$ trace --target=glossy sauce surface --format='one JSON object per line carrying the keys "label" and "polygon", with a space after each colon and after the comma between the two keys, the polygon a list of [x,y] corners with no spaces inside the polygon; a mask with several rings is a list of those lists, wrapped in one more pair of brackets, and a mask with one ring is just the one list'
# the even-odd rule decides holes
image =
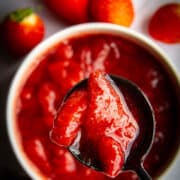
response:
{"label": "glossy sauce surface", "polygon": [[[122,76],[136,83],[144,92],[148,97],[152,105],[155,112],[156,122],[156,131],[155,138],[152,149],[145,161],[144,165],[148,172],[153,176],[157,175],[166,166],[174,151],[175,139],[177,135],[177,108],[175,95],[169,78],[167,74],[162,68],[155,58],[145,50],[130,42],[121,38],[108,35],[88,35],[80,37],[74,38],[60,43],[56,46],[51,48],[43,55],[40,63],[32,73],[23,86],[18,99],[20,106],[16,107],[17,123],[23,148],[30,161],[32,161],[42,174],[53,179],[63,179],[67,180],[72,179],[76,180],[80,179],[99,180],[110,179],[102,174],[89,169],[78,163],[65,148],[61,148],[51,142],[49,138],[49,132],[52,127],[53,120],[60,103],[67,91],[74,85],[81,80],[88,77],[91,72],[97,70],[101,70],[110,74],[114,74]],[[136,174],[131,172],[124,172],[114,179],[137,179]],[[131,102],[130,98],[125,101]]]}
{"label": "glossy sauce surface", "polygon": [[[65,97],[59,109],[56,117],[54,120],[52,129],[50,135],[51,141],[62,147],[68,148],[73,155],[85,165],[91,168],[99,171],[112,178],[117,176],[122,170],[128,157],[133,145],[139,134],[139,127],[137,121],[141,119],[138,116],[134,117],[132,112],[128,109],[128,105],[126,103],[124,95],[121,91],[123,84],[117,85],[109,75],[101,71],[95,71],[90,74],[88,79],[83,81],[75,86],[73,88]],[[137,103],[132,101],[135,107]],[[126,93],[125,92],[127,98],[127,91]]]}

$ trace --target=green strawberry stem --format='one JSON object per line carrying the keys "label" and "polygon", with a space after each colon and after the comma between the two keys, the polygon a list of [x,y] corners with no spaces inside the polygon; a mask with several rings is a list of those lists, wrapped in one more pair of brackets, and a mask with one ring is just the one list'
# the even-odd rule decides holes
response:
{"label": "green strawberry stem", "polygon": [[19,9],[9,14],[9,18],[14,21],[16,22],[20,22],[26,17],[33,13],[33,10],[30,8],[22,8],[24,9]]}

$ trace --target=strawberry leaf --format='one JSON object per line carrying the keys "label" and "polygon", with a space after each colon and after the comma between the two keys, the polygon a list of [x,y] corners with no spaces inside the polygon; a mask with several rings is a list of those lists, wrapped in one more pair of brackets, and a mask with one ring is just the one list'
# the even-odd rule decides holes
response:
{"label": "strawberry leaf", "polygon": [[16,22],[20,22],[26,17],[33,13],[33,10],[30,8],[22,8],[24,9],[19,9],[9,14],[9,16],[8,16],[11,20]]}

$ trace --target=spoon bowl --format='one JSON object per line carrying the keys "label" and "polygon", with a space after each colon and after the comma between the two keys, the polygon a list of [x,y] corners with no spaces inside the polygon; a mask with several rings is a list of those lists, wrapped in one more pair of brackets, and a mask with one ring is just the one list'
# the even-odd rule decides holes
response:
{"label": "spoon bowl", "polygon": [[[127,93],[129,94],[129,98],[133,98],[136,103],[137,101],[137,111],[138,109],[140,116],[140,120],[139,118],[138,123],[140,130],[139,134],[138,136],[133,144],[132,148],[130,149],[129,154],[126,159],[125,163],[122,169],[122,171],[128,170],[132,170],[136,172],[140,178],[146,180],[151,179],[151,178],[145,170],[143,166],[143,162],[146,156],[150,150],[152,145],[153,140],[155,131],[155,119],[154,115],[153,110],[149,101],[146,96],[140,88],[132,82],[131,81],[118,76],[110,75],[111,78],[117,86],[122,92]],[[73,143],[68,149],[76,159],[77,159],[83,164],[88,167],[89,167],[98,171],[103,171],[100,165],[95,161],[91,158],[89,157],[89,153],[85,151],[81,152],[79,143],[81,138],[81,134],[79,133],[76,139],[75,139]],[[88,79],[84,79],[73,87],[66,95],[63,100],[62,104],[64,103],[73,92],[79,89],[87,87]]]}

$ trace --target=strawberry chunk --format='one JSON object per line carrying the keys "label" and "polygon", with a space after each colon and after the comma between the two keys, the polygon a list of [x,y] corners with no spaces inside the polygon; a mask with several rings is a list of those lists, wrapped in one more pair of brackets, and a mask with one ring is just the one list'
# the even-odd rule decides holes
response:
{"label": "strawberry chunk", "polygon": [[[85,130],[88,141],[96,145],[92,146],[97,150],[93,150],[100,155],[100,161],[103,166],[103,170],[106,175],[114,177],[118,175],[124,163],[124,157],[128,156],[128,151],[137,135],[138,131],[138,126],[136,121],[133,117],[131,113],[128,109],[125,101],[117,86],[113,82],[108,75],[102,72],[95,72],[90,75],[88,85],[89,105],[87,111],[87,117],[85,123]],[[97,148],[99,143],[99,149]],[[100,151],[104,151],[103,153]]]}
{"label": "strawberry chunk", "polygon": [[83,113],[84,113],[87,107],[87,92],[84,90],[78,90],[71,94],[70,96],[60,109],[54,122],[54,125],[50,136],[52,141],[58,144],[58,145],[67,146],[71,145],[71,144],[76,137],[79,130],[80,126],[82,122]]}
{"label": "strawberry chunk", "polygon": [[81,68],[79,64],[75,61],[67,58],[65,61],[61,61],[61,60],[50,63],[48,69],[49,74],[53,81],[57,83],[61,89],[63,95],[64,94],[65,96],[65,93],[83,78],[83,74],[81,72]]}
{"label": "strawberry chunk", "polygon": [[62,148],[58,148],[56,153],[56,156],[52,159],[52,163],[55,168],[54,170],[56,173],[57,174],[63,174],[72,173],[76,171],[76,162],[72,155],[71,154],[71,153],[66,150]]}
{"label": "strawberry chunk", "polygon": [[58,103],[59,99],[59,94],[57,89],[55,85],[50,82],[47,81],[42,84],[41,85],[38,92],[38,100],[42,108],[44,114],[50,114],[54,115],[56,112],[56,107]]}
{"label": "strawberry chunk", "polygon": [[35,93],[34,89],[30,86],[25,86],[22,92],[21,93],[21,98],[20,96],[21,100],[21,104],[24,104],[23,109],[29,110],[29,109],[33,111],[34,105],[35,104],[37,104],[37,102],[36,98],[33,97],[35,97]]}
{"label": "strawberry chunk", "polygon": [[45,174],[49,174],[50,175],[51,170],[51,166],[50,166],[46,151],[43,143],[43,139],[42,139],[38,137],[31,139],[26,141],[25,144],[26,151],[28,154],[30,158],[31,156],[32,161],[40,167],[41,167],[41,168]]}
{"label": "strawberry chunk", "polygon": [[[102,131],[98,131],[94,132],[101,136],[107,135],[107,132],[111,133],[110,129],[112,125],[114,128],[121,128],[125,126],[122,122],[126,122],[126,126],[128,121],[135,121],[130,113],[127,108],[126,103],[123,97],[119,92],[118,88],[110,78],[108,75],[102,72],[97,71],[91,74],[89,79],[88,86],[89,103],[87,115],[86,125],[88,129],[89,135],[93,135],[94,133],[89,131],[91,130],[94,131],[94,127],[100,127]],[[111,132],[115,132],[115,129],[114,130]]]}
{"label": "strawberry chunk", "polygon": [[100,161],[102,162],[102,166],[104,170],[104,171],[108,176],[113,177],[117,176],[118,173],[119,175],[119,169],[123,169],[122,168],[124,164],[125,156],[124,158],[124,153],[122,149],[120,144],[111,138],[107,137],[103,137],[99,143],[99,144],[98,148]]}

